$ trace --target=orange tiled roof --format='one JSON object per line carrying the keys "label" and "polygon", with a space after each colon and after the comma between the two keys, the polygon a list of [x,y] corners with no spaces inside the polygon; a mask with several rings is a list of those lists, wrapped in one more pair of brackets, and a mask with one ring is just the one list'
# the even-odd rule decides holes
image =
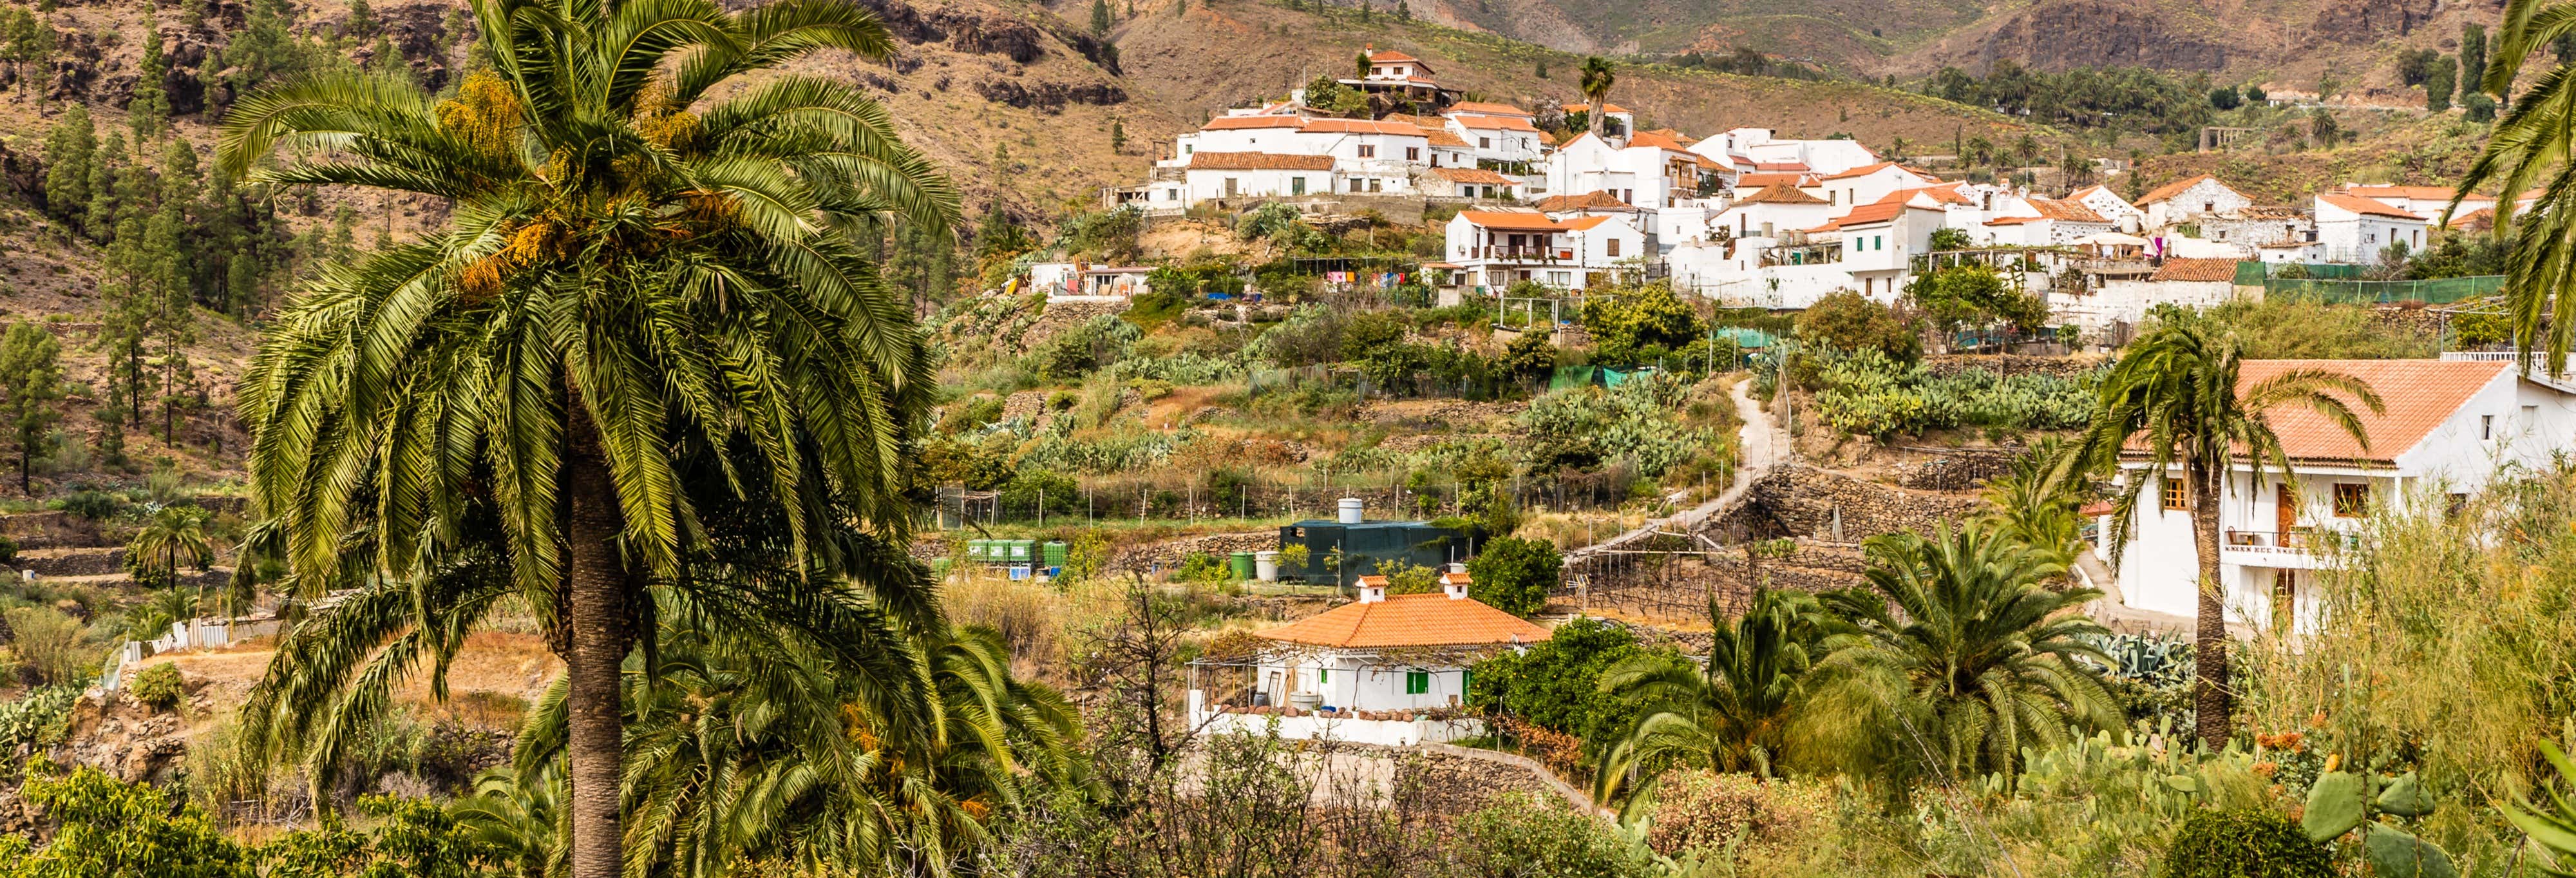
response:
{"label": "orange tiled roof", "polygon": [[2026,202],[2039,211],[2042,216],[2059,221],[2108,224],[2110,221],[2087,207],[2075,202],[2035,198],[2027,198]]}
{"label": "orange tiled roof", "polygon": [[1197,152],[1192,155],[1189,170],[1331,170],[1334,161],[1332,156],[1280,154],[1257,152]]}
{"label": "orange tiled roof", "polygon": [[2161,186],[2151,191],[2134,203],[2138,206],[2142,207],[2174,197],[2198,183],[2205,180],[2219,183],[2222,188],[2233,189],[2209,174],[2201,174]]}
{"label": "orange tiled roof", "polygon": [[1737,204],[1790,204],[1803,205],[1828,204],[1826,200],[1811,195],[1791,186],[1776,185],[1762,188],[1737,199]]}
{"label": "orange tiled roof", "polygon": [[[1581,111],[1588,112],[1590,108],[1588,103],[1565,103],[1560,105],[1560,109],[1565,112],[1572,112]],[[1605,115],[1612,114],[1624,114],[1631,112],[1627,109],[1615,104],[1605,102],[1602,108]]]}
{"label": "orange tiled roof", "polygon": [[1382,122],[1408,124],[1427,129],[1440,127],[1445,124],[1445,119],[1434,117],[1425,117],[1402,113],[1391,113],[1376,120]]}
{"label": "orange tiled roof", "polygon": [[1503,185],[1518,185],[1517,181],[1491,170],[1463,168],[1433,168],[1432,173],[1456,183]]}
{"label": "orange tiled roof", "polygon": [[1687,152],[1686,147],[1670,136],[1656,131],[1641,131],[1634,134],[1629,140],[1629,146],[1634,147],[1642,146],[1654,147],[1677,152]]}
{"label": "orange tiled roof", "polygon": [[1234,116],[1214,118],[1204,125],[1201,130],[1223,130],[1269,128],[1297,128],[1305,125],[1308,121],[1298,116],[1267,115],[1257,116]]}
{"label": "orange tiled roof", "polygon": [[2484,230],[2492,228],[2495,220],[2495,210],[2491,207],[2482,207],[2457,216],[2448,224],[2452,228],[2458,228]]}
{"label": "orange tiled roof", "polygon": [[1605,191],[1597,190],[1577,195],[1559,195],[1542,198],[1536,205],[1537,209],[1546,212],[1557,212],[1583,210],[1636,210]]}
{"label": "orange tiled roof", "polygon": [[1939,183],[1939,178],[1919,169],[1893,162],[1880,162],[1858,167],[1827,176],[1827,180],[1844,179],[1869,175],[1885,169],[1894,168],[1922,179],[1929,183]]}
{"label": "orange tiled roof", "polygon": [[2243,363],[2238,378],[2239,391],[2295,369],[2313,369],[2344,373],[2367,383],[2381,398],[2386,411],[2375,415],[2357,401],[2348,400],[2371,442],[2365,452],[2346,432],[2309,408],[2284,406],[2265,413],[2289,458],[2317,460],[2360,460],[2393,463],[2397,456],[2413,448],[2466,401],[2512,364],[2498,361],[2462,362],[2421,359],[2385,360],[2251,360]]}
{"label": "orange tiled roof", "polygon": [[2199,282],[2233,281],[2239,260],[2223,258],[2168,258],[2150,277],[2150,281],[2176,281]]}
{"label": "orange tiled roof", "polygon": [[[2449,201],[2457,191],[2448,187],[2431,186],[2361,185],[2345,188],[2347,194],[2368,198],[2395,197],[2413,199]],[[2481,193],[2470,193],[2465,200],[2493,201],[2495,196]]]}
{"label": "orange tiled roof", "polygon": [[1346,133],[1414,136],[1422,136],[1421,127],[1407,123],[1333,118],[1315,120],[1306,124],[1301,130],[1308,133]]}
{"label": "orange tiled roof", "polygon": [[1906,207],[1903,202],[1877,202],[1855,207],[1843,216],[1834,218],[1823,225],[1806,231],[1814,232],[1829,231],[1859,225],[1865,225],[1891,221]]}
{"label": "orange tiled roof", "polygon": [[1565,229],[1564,225],[1539,213],[1504,212],[1500,211],[1462,211],[1459,215],[1475,225],[1491,228],[1525,231],[1561,231]]}
{"label": "orange tiled roof", "polygon": [[1587,231],[1609,221],[1610,217],[1597,215],[1578,217],[1566,220],[1562,224],[1567,231]]}
{"label": "orange tiled roof", "polygon": [[1774,186],[1786,186],[1799,187],[1813,184],[1811,174],[1772,172],[1770,173],[1748,173],[1740,175],[1736,181],[1736,188],[1741,189]]}
{"label": "orange tiled roof", "polygon": [[2361,214],[2420,220],[2424,218],[2412,213],[2372,199],[2333,193],[2321,193],[2316,197],[2320,202]]}
{"label": "orange tiled roof", "polygon": [[1451,112],[1493,115],[1507,115],[1527,118],[1534,116],[1530,112],[1508,104],[1489,102],[1464,101],[1454,104],[1449,107]]}
{"label": "orange tiled roof", "polygon": [[1676,142],[1685,147],[1698,143],[1698,139],[1689,137],[1672,128],[1660,128],[1637,132],[1641,135],[1657,135]]}
{"label": "orange tiled roof", "polygon": [[1457,118],[1458,123],[1463,127],[1474,129],[1493,129],[1523,131],[1538,131],[1529,119],[1509,116],[1470,116]]}
{"label": "orange tiled roof", "polygon": [[1427,140],[1429,145],[1458,148],[1467,148],[1471,145],[1462,138],[1444,129],[1436,129],[1424,128],[1423,133]]}
{"label": "orange tiled roof", "polygon": [[1899,203],[1910,202],[1917,194],[1928,196],[1937,203],[1971,205],[1976,202],[1960,192],[1961,183],[1946,183],[1934,186],[1917,187],[1894,190],[1878,201]]}
{"label": "orange tiled roof", "polygon": [[1384,50],[1375,52],[1369,55],[1369,62],[1376,63],[1418,62],[1422,60],[1394,50]]}
{"label": "orange tiled roof", "polygon": [[1803,172],[1812,170],[1809,166],[1802,162],[1754,162],[1755,170],[1765,172]]}
{"label": "orange tiled roof", "polygon": [[1383,601],[1348,604],[1257,634],[1270,640],[1337,648],[1374,648],[1491,645],[1543,642],[1553,636],[1550,630],[1468,598],[1452,598],[1442,594],[1391,595]]}

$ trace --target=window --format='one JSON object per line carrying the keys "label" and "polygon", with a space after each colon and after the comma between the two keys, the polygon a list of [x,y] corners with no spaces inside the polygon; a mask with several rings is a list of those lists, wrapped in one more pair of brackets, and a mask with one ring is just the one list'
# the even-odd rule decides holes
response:
{"label": "window", "polygon": [[2171,477],[2163,477],[2161,489],[2162,509],[2167,510],[2183,510],[2187,508],[2187,504],[2183,480]]}
{"label": "window", "polygon": [[2480,417],[2481,423],[2481,439],[2493,439],[2492,427],[2493,415],[2484,415]]}
{"label": "window", "polygon": [[2521,427],[2526,430],[2537,428],[2537,413],[2538,407],[2534,405],[2526,405],[2521,407]]}
{"label": "window", "polygon": [[1478,149],[1491,149],[1491,138],[1481,136],[1478,140]]}
{"label": "window", "polygon": [[1410,147],[1406,147],[1406,160],[1409,162],[1416,161],[1420,161],[1420,148]]}
{"label": "window", "polygon": [[1194,146],[1186,144],[1182,146],[1183,155],[1190,155],[1194,150]]}
{"label": "window", "polygon": [[1884,236],[1873,236],[1873,250],[1883,251],[1884,247]]}
{"label": "window", "polygon": [[1330,669],[1326,668],[1317,668],[1317,682],[1320,684],[1329,683],[1329,677]]}
{"label": "window", "polygon": [[2339,483],[2334,486],[2333,497],[2333,514],[2337,517],[2357,517],[2367,513],[2370,499],[2370,486],[2366,483]]}
{"label": "window", "polygon": [[1370,178],[1368,182],[1368,191],[1374,193],[1382,191],[1382,180],[1378,178]]}
{"label": "window", "polygon": [[1405,694],[1412,695],[1427,694],[1430,690],[1430,672],[1420,669],[1408,670],[1405,679]]}
{"label": "window", "polygon": [[1376,156],[1376,147],[1373,145],[1362,144],[1357,146],[1357,154],[1359,158],[1372,158]]}
{"label": "window", "polygon": [[1306,194],[1306,187],[1307,183],[1306,178],[1302,176],[1291,178],[1291,195],[1302,195]]}
{"label": "window", "polygon": [[1230,198],[1236,196],[1238,189],[1238,182],[1237,178],[1224,178],[1224,191],[1226,196]]}
{"label": "window", "polygon": [[1462,671],[1462,692],[1471,691],[1472,685],[1472,669]]}

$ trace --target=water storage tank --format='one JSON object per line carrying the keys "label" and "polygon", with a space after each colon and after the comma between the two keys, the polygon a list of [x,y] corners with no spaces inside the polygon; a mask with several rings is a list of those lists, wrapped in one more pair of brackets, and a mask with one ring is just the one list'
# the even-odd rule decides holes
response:
{"label": "water storage tank", "polygon": [[1359,498],[1346,497],[1338,500],[1338,523],[1349,525],[1362,523],[1363,501]]}

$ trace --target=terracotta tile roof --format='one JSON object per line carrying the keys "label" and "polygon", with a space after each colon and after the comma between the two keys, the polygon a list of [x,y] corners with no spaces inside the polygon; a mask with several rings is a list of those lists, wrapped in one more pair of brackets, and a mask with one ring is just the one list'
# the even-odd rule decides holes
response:
{"label": "terracotta tile roof", "polygon": [[1878,200],[1883,203],[1901,203],[1910,202],[1917,195],[1927,196],[1936,203],[1947,204],[1972,205],[1976,202],[1959,191],[1963,183],[1947,183],[1934,186],[1916,187],[1895,190]]}
{"label": "terracotta tile roof", "polygon": [[1842,179],[1866,176],[1885,169],[1894,168],[1922,179],[1928,183],[1938,183],[1940,179],[1923,170],[1893,162],[1880,162],[1854,168],[1824,177],[1828,180]]}
{"label": "terracotta tile roof", "polygon": [[2097,192],[2111,195],[2114,199],[2118,198],[2117,194],[2112,192],[2105,187],[2097,184],[2078,189],[2066,196],[2066,200],[2073,201],[2079,201]]}
{"label": "terracotta tile roof", "polygon": [[2223,258],[2169,258],[2150,276],[2149,281],[2176,281],[2199,282],[2232,281],[2235,275],[2238,260]]}
{"label": "terracotta tile roof", "polygon": [[1806,231],[1818,232],[1891,221],[1901,213],[1905,206],[1902,202],[1880,202],[1855,207],[1843,216],[1834,218],[1823,225]]}
{"label": "terracotta tile roof", "polygon": [[1499,211],[1463,211],[1458,215],[1465,218],[1472,224],[1489,228],[1525,231],[1561,231],[1565,229],[1564,225],[1540,213],[1505,212]]}
{"label": "terracotta tile roof", "polygon": [[[2365,185],[2347,187],[2345,193],[2366,198],[2384,198],[2391,197],[2412,199],[2449,201],[2457,191],[2449,187],[2429,186]],[[2496,198],[2491,194],[2471,193],[2464,200],[2479,201],[2492,201]]]}
{"label": "terracotta tile roof", "polygon": [[2482,230],[2492,229],[2495,219],[2495,210],[2491,207],[2483,207],[2457,216],[2449,223],[2449,227],[2454,228]]}
{"label": "terracotta tile roof", "polygon": [[1471,148],[1471,144],[1461,137],[1444,129],[1427,129],[1422,129],[1429,145],[1458,148]]}
{"label": "terracotta tile roof", "polygon": [[1471,113],[1489,115],[1508,115],[1528,118],[1534,115],[1530,112],[1508,104],[1489,102],[1466,101],[1452,104],[1449,109],[1452,113]]}
{"label": "terracotta tile roof", "polygon": [[1632,211],[1637,209],[1604,191],[1598,190],[1577,195],[1559,195],[1546,197],[1537,202],[1536,208],[1544,212],[1558,212],[1582,210],[1611,210]]}
{"label": "terracotta tile roof", "polygon": [[2322,203],[2360,214],[2419,220],[2424,218],[2412,213],[2373,199],[2333,193],[2321,193],[2315,197]]}
{"label": "terracotta tile roof", "polygon": [[1221,117],[1210,120],[1201,130],[1222,130],[1276,128],[1298,128],[1307,124],[1307,120],[1296,116],[1262,115],[1260,116],[1239,116]]}
{"label": "terracotta tile roof", "polygon": [[1526,131],[1538,131],[1529,119],[1506,116],[1469,116],[1455,119],[1463,127],[1474,129],[1492,129]]}
{"label": "terracotta tile roof", "polygon": [[1538,140],[1543,144],[1551,147],[1560,145],[1560,142],[1555,135],[1544,130],[1539,130],[1536,135]]}
{"label": "terracotta tile roof", "polygon": [[1653,147],[1678,152],[1686,152],[1686,147],[1669,136],[1653,131],[1642,131],[1634,134],[1629,140],[1630,147]]}
{"label": "terracotta tile roof", "polygon": [[1641,135],[1656,135],[1673,141],[1687,147],[1698,142],[1698,139],[1689,137],[1672,128],[1658,128],[1637,133]]}
{"label": "terracotta tile roof", "polygon": [[2236,191],[2210,174],[2202,174],[2166,184],[2151,191],[2133,204],[2142,207],[2175,197],[2199,182],[2206,181],[2215,182],[2232,192]]}
{"label": "terracotta tile roof", "polygon": [[1794,204],[1801,205],[1828,204],[1826,200],[1809,194],[1790,186],[1777,185],[1765,187],[1738,198],[1736,204]]}
{"label": "terracotta tile roof", "polygon": [[1193,170],[1332,170],[1334,158],[1326,155],[1300,155],[1254,152],[1195,152],[1188,167]]}
{"label": "terracotta tile roof", "polygon": [[1748,173],[1740,175],[1736,181],[1736,188],[1741,189],[1757,187],[1784,186],[1800,187],[1814,184],[1813,176],[1808,174],[1771,172],[1773,173]]}
{"label": "terracotta tile roof", "polygon": [[1546,641],[1552,637],[1552,631],[1469,598],[1452,598],[1442,594],[1392,595],[1378,602],[1348,604],[1257,634],[1265,639],[1336,648],[1382,648],[1432,646],[1500,645]]}
{"label": "terracotta tile roof", "polygon": [[2289,457],[2322,460],[2365,460],[2389,463],[2418,444],[2467,400],[2513,364],[2499,361],[2461,362],[2420,359],[2387,360],[2246,360],[2239,373],[2239,390],[2296,369],[2320,369],[2351,375],[2369,385],[2381,397],[2386,412],[2375,415],[2356,401],[2349,401],[2371,441],[2366,453],[2345,432],[2320,415],[2304,407],[2281,407],[2265,413]]}
{"label": "terracotta tile roof", "polygon": [[1381,122],[1409,124],[1424,129],[1438,128],[1445,125],[1446,119],[1438,117],[1425,117],[1402,113],[1391,113],[1377,120]]}
{"label": "terracotta tile roof", "polygon": [[2087,207],[2072,201],[2064,201],[2036,198],[2026,198],[2026,203],[2046,217],[2052,219],[2067,222],[2109,224],[2110,221]]}
{"label": "terracotta tile roof", "polygon": [[1813,170],[1803,162],[1754,162],[1754,170],[1762,172],[1805,172]]}
{"label": "terracotta tile roof", "polygon": [[[1565,112],[1583,111],[1588,112],[1590,108],[1588,103],[1562,103],[1559,108]],[[1624,114],[1631,112],[1627,109],[1615,104],[1605,102],[1602,108],[1605,114]]]}
{"label": "terracotta tile roof", "polygon": [[1990,226],[2026,224],[2047,221],[2048,217],[2016,216],[2004,216],[1986,221],[1982,224]]}
{"label": "terracotta tile roof", "polygon": [[1395,50],[1376,51],[1369,55],[1368,60],[1373,63],[1418,62],[1422,60]]}
{"label": "terracotta tile roof", "polygon": [[1301,130],[1308,133],[1347,133],[1413,136],[1422,136],[1420,127],[1406,123],[1348,119],[1317,119],[1305,125]]}
{"label": "terracotta tile roof", "polygon": [[1463,571],[1444,571],[1439,576],[1439,582],[1444,585],[1471,585],[1473,580],[1470,573]]}
{"label": "terracotta tile roof", "polygon": [[1433,168],[1432,173],[1455,183],[1505,185],[1518,185],[1517,181],[1491,170],[1463,168]]}
{"label": "terracotta tile roof", "polygon": [[1563,227],[1569,231],[1587,231],[1609,221],[1611,217],[1594,215],[1572,218],[1562,222]]}

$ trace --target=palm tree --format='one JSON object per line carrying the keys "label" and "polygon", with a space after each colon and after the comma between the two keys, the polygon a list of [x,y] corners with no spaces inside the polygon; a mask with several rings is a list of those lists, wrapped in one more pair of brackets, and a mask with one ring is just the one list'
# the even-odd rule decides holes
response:
{"label": "palm tree", "polygon": [[2082,446],[2051,435],[2034,442],[2025,453],[2011,461],[2008,472],[1987,482],[1981,496],[1993,509],[1986,517],[2003,533],[2030,546],[2062,566],[2072,566],[2082,546],[2082,518],[2079,509],[2094,493],[2090,470],[2080,465]]}
{"label": "palm tree", "polygon": [[475,793],[458,799],[449,806],[450,814],[471,837],[495,850],[498,860],[511,866],[513,878],[542,878],[562,874],[566,864],[563,844],[565,814],[560,805],[564,785],[559,760],[540,763],[526,772],[511,764],[488,769],[476,780]]}
{"label": "palm tree", "polygon": [[[851,558],[851,520],[898,539],[906,521],[900,490],[907,431],[927,403],[931,371],[905,296],[884,286],[851,233],[892,212],[928,230],[952,226],[957,195],[920,155],[897,140],[884,110],[845,81],[764,71],[827,47],[881,60],[892,46],[876,16],[851,0],[785,0],[730,13],[710,0],[608,3],[477,0],[473,11],[495,69],[469,76],[446,102],[403,80],[332,71],[249,97],[227,114],[218,156],[228,175],[278,184],[348,185],[432,195],[455,204],[446,230],[325,272],[288,310],[256,356],[240,392],[260,523],[250,545],[284,558],[291,592],[448,580],[437,593],[466,605],[383,616],[378,593],[353,602],[372,611],[300,642],[318,652],[287,668],[356,673],[346,651],[374,638],[416,638],[411,655],[442,654],[461,631],[408,627],[412,620],[468,625],[508,588],[534,613],[568,668],[570,871],[577,878],[612,878],[620,869],[617,788],[622,765],[618,670],[641,630],[648,586],[716,588],[699,605],[740,623],[811,632],[885,613],[936,616],[919,573],[876,541]],[[759,499],[748,510],[775,527],[792,576],[726,580],[684,571],[715,498]],[[858,562],[901,564],[871,573],[887,606],[829,584]],[[251,172],[277,146],[330,154]],[[869,641],[823,640],[850,661],[876,661]],[[313,686],[280,681],[276,692],[323,698]],[[498,583],[465,581],[464,572],[498,574]],[[344,541],[364,551],[342,566]]]}
{"label": "palm tree", "polygon": [[[699,627],[682,606],[665,607],[661,660],[649,672],[643,660],[629,660],[625,689],[636,716],[627,729],[635,756],[623,789],[629,873],[716,878],[746,862],[816,862],[850,874],[942,874],[984,840],[992,813],[1026,804],[1033,792],[1084,785],[1073,709],[1051,689],[1010,678],[1007,649],[995,633],[981,629],[924,636],[915,656],[939,693],[930,748],[908,753],[890,745],[909,718],[882,715],[863,687],[849,686],[821,656],[773,650],[765,643]],[[560,685],[533,711],[512,772],[551,782],[546,769],[563,754],[565,706]],[[544,801],[545,789],[514,791],[494,774],[472,820],[501,839],[544,838],[520,803]],[[542,848],[521,862],[550,860]]]}
{"label": "palm tree", "polygon": [[128,544],[126,564],[130,575],[137,584],[149,588],[160,588],[173,584],[178,569],[183,563],[201,571],[207,569],[214,557],[213,547],[204,527],[211,515],[204,509],[193,505],[175,504],[157,507],[146,516],[145,523]]}
{"label": "palm tree", "polygon": [[1910,533],[1880,535],[1865,541],[1867,587],[1825,593],[1822,604],[1842,620],[1843,630],[1829,639],[1835,661],[1882,673],[1900,682],[1909,697],[1903,707],[1905,748],[1948,777],[1991,771],[2011,773],[2025,744],[2048,746],[2068,741],[2073,726],[2101,727],[2118,722],[2120,710],[2093,670],[2077,658],[2108,659],[2084,638],[2108,632],[2077,609],[2100,593],[2089,589],[2052,590],[2044,583],[2063,569],[2040,553],[1992,529],[1972,524],[1953,533],[1945,526],[1929,537]]}
{"label": "palm tree", "polygon": [[[2576,323],[2550,316],[2575,306],[2562,292],[2576,277],[2569,269],[2576,264],[2576,163],[2570,163],[2570,142],[2576,142],[2576,69],[2563,54],[2552,53],[2558,63],[2524,90],[2496,125],[2479,157],[2463,178],[2443,218],[2446,222],[2470,192],[2499,192],[2493,229],[2498,236],[2510,235],[2503,291],[2513,320],[2515,341],[2527,353],[2540,352],[2549,374],[2562,372]],[[2499,96],[2510,95],[2523,66],[2576,31],[2576,7],[2533,0],[2508,0],[2502,21],[2491,42],[2489,60],[2478,89]],[[2525,210],[2519,193],[2541,192],[2518,223],[2516,213]]]}
{"label": "palm tree", "polygon": [[1616,82],[1613,65],[1606,59],[1599,56],[1586,57],[1580,69],[1579,88],[1588,103],[1588,132],[1596,138],[1600,138],[1604,106],[1607,95]]}
{"label": "palm tree", "polygon": [[2375,414],[2384,411],[2382,400],[2368,384],[2346,374],[2311,368],[2287,369],[2248,386],[2244,379],[2242,350],[2233,334],[2214,339],[2194,321],[2168,321],[2132,344],[2105,378],[2085,441],[2084,465],[2111,468],[2125,450],[2145,456],[2144,465],[2116,495],[2111,531],[2102,538],[2113,547],[2113,565],[2117,567],[2134,523],[2138,498],[2149,483],[2180,477],[2185,508],[2191,519],[2198,565],[2196,728],[2205,745],[2219,748],[2230,737],[2232,700],[2226,663],[2225,594],[2219,575],[2219,514],[2223,493],[2239,463],[2250,469],[2249,491],[2263,484],[2267,466],[2288,474],[2289,460],[2269,417],[2273,409],[2295,406],[2315,411],[2368,449],[2367,431],[2346,397],[2357,400]]}
{"label": "palm tree", "polygon": [[[1818,655],[1820,632],[1817,601],[1807,592],[1756,590],[1751,607],[1733,626],[1717,625],[1706,665],[1663,655],[1635,658],[1603,673],[1600,688],[1644,709],[1626,736],[1605,752],[1596,770],[1594,800],[1608,803],[1623,796],[1622,784],[1633,770],[1650,774],[1685,763],[1723,772],[1751,771],[1766,778],[1772,776],[1788,738],[1787,729],[1804,676]],[[1723,613],[1714,599],[1710,600],[1711,619],[1723,622]]]}

